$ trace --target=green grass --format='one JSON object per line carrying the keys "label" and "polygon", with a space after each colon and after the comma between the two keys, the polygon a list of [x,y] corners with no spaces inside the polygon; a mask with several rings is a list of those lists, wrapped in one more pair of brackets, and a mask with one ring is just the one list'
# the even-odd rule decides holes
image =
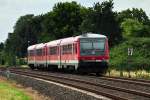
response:
{"label": "green grass", "polygon": [[30,100],[32,99],[28,96],[22,91],[14,87],[9,84],[2,81],[0,81],[0,100]]}

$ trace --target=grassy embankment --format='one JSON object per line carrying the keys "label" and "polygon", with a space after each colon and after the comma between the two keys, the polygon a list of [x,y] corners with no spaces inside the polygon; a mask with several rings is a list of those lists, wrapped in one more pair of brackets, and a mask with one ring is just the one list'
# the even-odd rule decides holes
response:
{"label": "grassy embankment", "polygon": [[25,92],[19,89],[12,85],[8,82],[4,81],[0,76],[0,100],[31,100],[31,97],[26,94],[25,93]]}
{"label": "grassy embankment", "polygon": [[39,93],[38,91],[32,89],[32,87],[25,87],[21,85],[16,83],[16,82],[11,80],[7,80],[6,78],[0,76],[0,100],[50,100],[52,99],[48,97]]}

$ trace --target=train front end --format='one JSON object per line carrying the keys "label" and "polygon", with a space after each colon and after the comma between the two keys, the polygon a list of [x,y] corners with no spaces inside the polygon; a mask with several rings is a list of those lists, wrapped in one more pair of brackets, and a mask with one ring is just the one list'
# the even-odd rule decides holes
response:
{"label": "train front end", "polygon": [[81,36],[79,39],[78,46],[79,44],[78,48],[79,52],[78,53],[79,65],[78,70],[83,72],[94,73],[98,73],[103,74],[107,71],[108,67],[109,55],[108,40],[106,36],[98,34],[88,34]]}

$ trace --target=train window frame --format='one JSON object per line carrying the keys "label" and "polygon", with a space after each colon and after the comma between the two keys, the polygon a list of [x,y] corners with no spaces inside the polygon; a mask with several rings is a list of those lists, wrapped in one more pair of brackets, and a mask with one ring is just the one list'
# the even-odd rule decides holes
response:
{"label": "train window frame", "polygon": [[62,52],[63,56],[65,54],[73,54],[73,49],[72,51],[73,47],[73,44],[66,44],[68,45],[63,45],[62,48]]}
{"label": "train window frame", "polygon": [[49,55],[57,55],[58,53],[58,51],[57,46],[53,46],[55,47],[49,47]]}
{"label": "train window frame", "polygon": [[[93,55],[97,56],[100,55],[104,55],[104,52],[106,48],[105,49],[106,44],[106,38],[86,38],[82,39],[82,41],[80,39],[80,55],[83,56],[89,56]],[[104,41],[103,47],[104,49],[100,49],[94,48],[94,45],[93,44],[97,42],[101,42],[99,41]],[[91,49],[85,49],[87,48],[82,49],[81,44],[81,43],[85,44],[83,43],[91,43],[92,47]],[[87,40],[86,41],[86,39],[87,39]],[[93,40],[92,41],[92,39],[93,39]],[[95,39],[95,40],[94,41],[94,39]],[[92,42],[90,42],[90,41],[91,41]],[[85,52],[86,52],[86,53],[85,54]]]}
{"label": "train window frame", "polygon": [[41,47],[40,49],[36,49],[36,55],[38,56],[42,56],[43,54],[43,49]]}

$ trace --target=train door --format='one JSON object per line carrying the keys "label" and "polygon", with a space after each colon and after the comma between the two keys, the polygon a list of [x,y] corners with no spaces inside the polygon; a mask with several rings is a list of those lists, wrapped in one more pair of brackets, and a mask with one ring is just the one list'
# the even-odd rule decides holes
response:
{"label": "train door", "polygon": [[45,44],[44,48],[43,57],[44,67],[47,67],[47,48]]}
{"label": "train door", "polygon": [[58,67],[59,69],[62,68],[61,60],[62,52],[61,53],[62,48],[61,45],[58,45]]}
{"label": "train door", "polygon": [[36,47],[35,45],[34,50],[33,59],[34,67],[36,67]]}
{"label": "train door", "polygon": [[58,64],[58,69],[62,68],[62,61],[61,63],[62,55],[62,48],[61,44],[62,40],[59,40],[57,44],[57,48],[58,52],[57,51],[58,56],[57,54],[58,60],[57,58]]}

